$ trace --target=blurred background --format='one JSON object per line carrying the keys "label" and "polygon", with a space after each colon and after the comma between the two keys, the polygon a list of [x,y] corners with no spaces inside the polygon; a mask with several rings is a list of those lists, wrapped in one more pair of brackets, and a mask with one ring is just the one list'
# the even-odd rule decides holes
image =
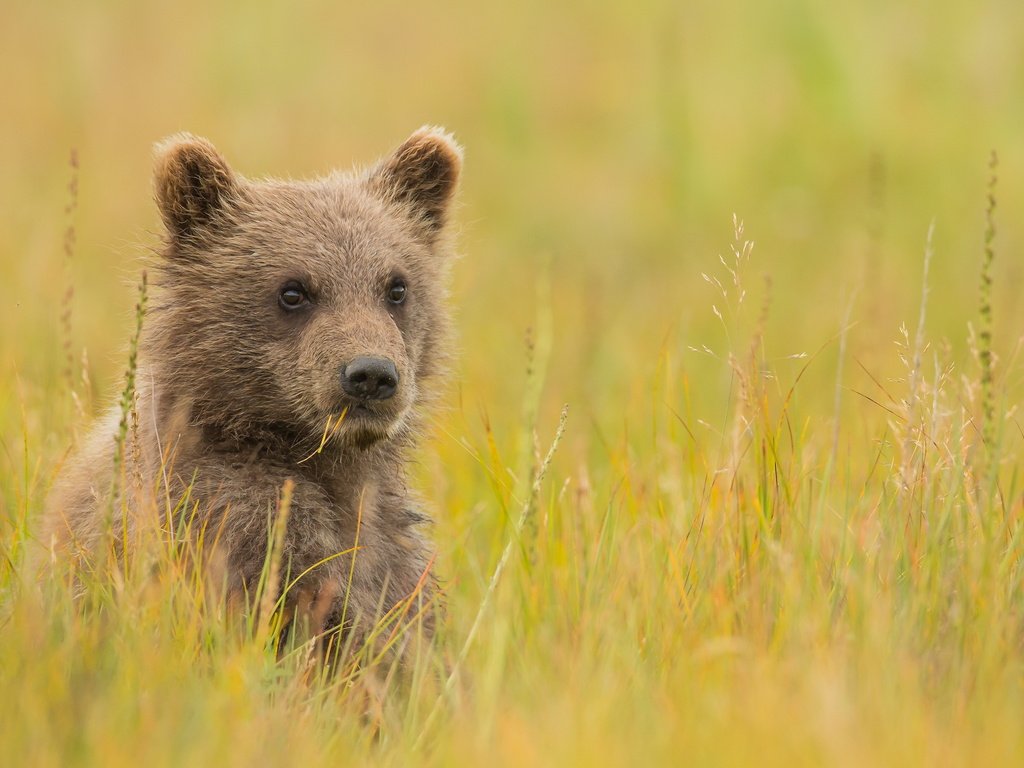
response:
{"label": "blurred background", "polygon": [[[489,419],[499,437],[517,420],[533,344],[551,344],[542,418],[550,427],[563,401],[574,405],[572,444],[581,452],[647,424],[666,367],[709,422],[726,404],[730,373],[723,361],[746,345],[730,334],[763,322],[765,353],[790,380],[819,348],[802,384],[804,417],[831,416],[842,328],[847,328],[845,386],[869,386],[854,358],[882,380],[900,364],[893,348],[901,323],[916,327],[927,230],[934,221],[928,323],[930,336],[963,351],[977,309],[991,149],[999,152],[994,304],[997,353],[1011,356],[1019,336],[1024,152],[1024,5],[1018,2],[783,2],[479,3],[193,2],[162,3],[53,1],[0,7],[3,118],[0,122],[0,282],[9,292],[0,307],[0,363],[4,371],[3,435],[9,444],[29,440],[28,455],[51,457],[66,444],[71,411],[52,405],[64,401],[66,351],[78,365],[85,348],[98,406],[119,386],[139,272],[160,231],[150,189],[151,145],[182,129],[206,136],[246,175],[303,177],[371,162],[423,123],[445,125],[467,149],[453,295],[461,348],[457,381],[440,424],[457,437]],[[728,303],[702,273],[729,282],[718,256],[731,260],[735,213],[755,247],[744,270],[745,305],[723,323]],[[70,341],[59,317],[70,306]],[[69,226],[75,235],[69,258],[64,244]],[[863,400],[841,406],[865,411]]]}

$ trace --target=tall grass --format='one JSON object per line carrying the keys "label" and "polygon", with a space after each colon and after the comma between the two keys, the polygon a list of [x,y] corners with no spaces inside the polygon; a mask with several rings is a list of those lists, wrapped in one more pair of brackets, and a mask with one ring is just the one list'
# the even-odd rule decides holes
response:
{"label": "tall grass", "polygon": [[[552,461],[567,424],[523,423],[524,468],[504,462],[489,427],[481,443],[447,437],[472,458],[461,481],[477,491],[490,545],[464,531],[448,553],[464,572],[450,574],[448,619],[435,645],[404,679],[370,662],[343,675],[321,674],[308,644],[281,655],[270,622],[277,595],[267,586],[257,624],[239,632],[205,571],[183,560],[181,550],[165,549],[145,568],[88,575],[84,605],[61,578],[20,581],[16,567],[4,570],[2,668],[7,696],[0,708],[0,743],[11,765],[248,763],[412,762],[521,764],[675,762],[1009,764],[1024,750],[1021,661],[1024,615],[1021,502],[1009,439],[985,445],[986,385],[998,392],[1007,370],[996,378],[929,341],[926,330],[928,290],[923,286],[918,328],[896,337],[904,376],[886,381],[873,376],[859,406],[885,415],[863,442],[842,418],[832,429],[825,414],[798,416],[802,377],[822,356],[796,354],[775,362],[766,356],[767,289],[759,307],[747,298],[747,275],[757,255],[737,220],[734,245],[706,279],[714,288],[711,312],[722,321],[729,350],[713,354],[729,380],[724,422],[707,422],[687,404],[680,366],[662,361],[650,448],[639,452],[635,440],[608,446],[606,460],[569,465]],[[529,379],[521,412],[533,420],[545,381]],[[3,542],[9,563],[17,554],[30,503]],[[278,584],[279,558],[270,553],[266,585]],[[131,392],[124,411],[122,443],[130,427]],[[541,450],[540,433],[555,429],[550,449]],[[541,376],[547,361],[532,359],[531,377]],[[276,525],[288,521],[287,488]],[[935,246],[929,231],[923,277]]]}

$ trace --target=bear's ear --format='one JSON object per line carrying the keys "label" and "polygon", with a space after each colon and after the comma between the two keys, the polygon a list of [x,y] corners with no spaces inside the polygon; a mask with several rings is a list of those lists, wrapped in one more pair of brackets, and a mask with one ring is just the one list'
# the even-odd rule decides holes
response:
{"label": "bear's ear", "polygon": [[383,198],[405,206],[424,229],[428,239],[434,239],[446,225],[448,211],[460,176],[462,164],[462,150],[449,133],[440,128],[425,126],[415,132],[388,157],[370,172],[369,186]]}
{"label": "bear's ear", "polygon": [[225,160],[207,140],[187,134],[177,134],[155,145],[155,158],[154,185],[156,201],[168,232],[175,239],[191,239],[211,225],[237,191],[238,185],[237,179]]}

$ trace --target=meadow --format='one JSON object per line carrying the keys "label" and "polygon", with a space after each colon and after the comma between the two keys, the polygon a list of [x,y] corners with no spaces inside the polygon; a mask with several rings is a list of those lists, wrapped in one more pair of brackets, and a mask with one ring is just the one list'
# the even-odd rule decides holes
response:
{"label": "meadow", "polygon": [[[172,4],[57,1],[1,4],[0,283],[9,289],[0,312],[0,764],[14,766],[341,765],[1015,765],[1024,761],[1024,491],[1021,481],[1024,200],[1024,5],[1012,0],[830,4],[809,2],[470,3],[182,2]],[[417,459],[416,483],[430,503],[448,609],[436,643],[407,681],[380,697],[369,678],[317,679],[297,653],[280,660],[266,644],[229,633],[194,578],[111,579],[76,604],[63,582],[31,580],[24,562],[47,491],[69,448],[123,389],[140,275],[160,237],[150,186],[152,143],[181,129],[206,136],[246,175],[305,177],[373,160],[424,123],[446,125],[466,148],[452,299],[459,349],[449,384]]]}

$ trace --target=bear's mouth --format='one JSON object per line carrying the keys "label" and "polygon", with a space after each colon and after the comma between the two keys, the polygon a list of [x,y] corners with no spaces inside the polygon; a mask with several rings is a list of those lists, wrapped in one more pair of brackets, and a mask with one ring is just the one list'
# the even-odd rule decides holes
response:
{"label": "bear's mouth", "polygon": [[324,433],[327,440],[334,438],[344,441],[349,441],[360,447],[366,447],[381,440],[392,437],[400,431],[405,420],[406,409],[397,410],[392,407],[381,407],[372,402],[345,398],[327,418]]}
{"label": "bear's mouth", "polygon": [[341,409],[337,417],[341,419],[342,425],[346,423],[359,423],[372,422],[386,424],[393,420],[394,415],[391,409],[378,408],[364,401],[348,401]]}

